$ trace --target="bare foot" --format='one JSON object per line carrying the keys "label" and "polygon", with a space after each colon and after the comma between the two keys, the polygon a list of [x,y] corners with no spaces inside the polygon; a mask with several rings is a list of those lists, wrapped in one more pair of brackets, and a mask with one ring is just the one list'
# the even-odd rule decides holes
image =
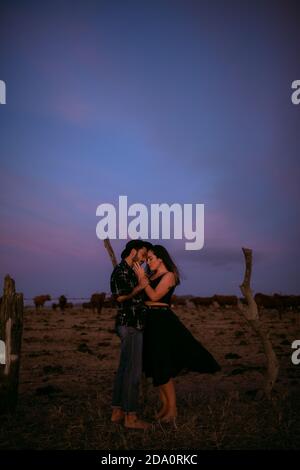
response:
{"label": "bare foot", "polygon": [[139,419],[136,415],[126,415],[125,418],[125,422],[124,426],[127,428],[134,429],[141,429],[145,430],[150,428],[151,426],[151,424]]}
{"label": "bare foot", "polygon": [[113,408],[111,419],[111,422],[115,423],[119,423],[123,422],[123,421],[125,417],[125,412],[120,408]]}
{"label": "bare foot", "polygon": [[162,406],[162,407],[155,415],[155,419],[158,420],[162,418],[167,412],[167,406]]}
{"label": "bare foot", "polygon": [[176,425],[177,411],[176,409],[172,410],[168,410],[168,411],[160,420],[161,422],[166,423],[174,423],[174,425]]}

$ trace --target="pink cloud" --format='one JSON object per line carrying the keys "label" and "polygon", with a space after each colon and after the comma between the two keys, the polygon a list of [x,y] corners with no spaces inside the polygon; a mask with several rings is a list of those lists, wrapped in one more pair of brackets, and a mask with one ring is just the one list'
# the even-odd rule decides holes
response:
{"label": "pink cloud", "polygon": [[[60,213],[62,217],[66,213],[68,204],[73,208],[77,208],[79,214],[86,215],[94,215],[96,208],[94,200],[86,198],[86,195],[77,188],[75,190],[72,186],[62,185],[52,181],[50,182],[45,178],[35,178],[26,174],[19,175],[18,173],[5,169],[1,169],[0,178],[0,186],[2,193],[1,198],[2,206],[12,207],[23,210],[29,210],[36,215],[44,217],[47,210],[47,215],[54,213],[56,219]],[[55,202],[50,196],[47,202],[47,209],[41,200],[35,194],[51,194],[55,193]],[[57,206],[57,199],[61,204]]]}
{"label": "pink cloud", "polygon": [[94,243],[90,237],[84,237],[77,233],[70,227],[63,227],[53,226],[42,221],[31,221],[26,225],[15,222],[6,223],[2,224],[2,229],[0,237],[0,245],[6,247],[15,248],[31,252],[35,254],[44,253],[53,256],[71,256],[80,259],[93,259],[98,256],[97,247],[97,243],[102,243],[96,237],[95,233]]}

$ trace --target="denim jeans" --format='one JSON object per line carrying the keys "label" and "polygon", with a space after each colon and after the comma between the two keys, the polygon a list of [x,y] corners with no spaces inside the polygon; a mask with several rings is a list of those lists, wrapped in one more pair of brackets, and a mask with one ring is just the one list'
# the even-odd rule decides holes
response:
{"label": "denim jeans", "polygon": [[120,407],[126,412],[137,412],[139,393],[139,388],[142,372],[142,358],[143,336],[143,332],[132,327],[124,326],[117,326],[116,331],[121,340],[121,349],[119,365],[116,375],[114,385],[112,401],[112,406],[116,407]]}

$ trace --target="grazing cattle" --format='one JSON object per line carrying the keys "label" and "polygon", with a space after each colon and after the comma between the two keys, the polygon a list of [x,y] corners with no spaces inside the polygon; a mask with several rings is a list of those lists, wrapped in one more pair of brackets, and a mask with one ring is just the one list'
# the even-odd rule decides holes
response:
{"label": "grazing cattle", "polygon": [[186,298],[184,297],[180,297],[176,295],[173,295],[171,298],[171,305],[178,306],[185,306],[186,304]]}
{"label": "grazing cattle", "polygon": [[189,300],[193,303],[194,303],[195,307],[202,306],[208,306],[212,304],[214,300],[214,297],[194,297]]}
{"label": "grazing cattle", "polygon": [[291,295],[289,296],[288,297],[288,303],[289,307],[293,310],[300,310],[300,295]]}
{"label": "grazing cattle", "polygon": [[62,294],[59,298],[59,306],[61,311],[64,311],[67,306],[67,298],[63,295]]}
{"label": "grazing cattle", "polygon": [[283,295],[274,293],[274,299],[277,304],[277,308],[283,310],[298,310],[300,307],[300,296],[296,295]]}
{"label": "grazing cattle", "polygon": [[273,309],[277,308],[277,305],[275,300],[273,296],[264,294],[262,293],[256,293],[254,297],[254,299],[258,307],[263,307],[268,309],[275,308]]}
{"label": "grazing cattle", "polygon": [[218,303],[221,307],[224,306],[236,306],[238,301],[238,300],[237,296],[226,295],[214,295],[213,298],[214,301]]}
{"label": "grazing cattle", "polygon": [[257,293],[254,298],[255,301],[258,307],[262,307],[266,309],[277,309],[280,315],[285,310],[296,310],[300,309],[300,296],[294,295],[283,295],[275,293],[274,295],[268,295],[260,293]]}
{"label": "grazing cattle", "polygon": [[49,295],[41,295],[34,297],[34,300],[35,307],[37,310],[42,308],[44,305],[46,301],[50,301],[51,300],[51,296]]}
{"label": "grazing cattle", "polygon": [[92,294],[90,301],[91,306],[93,310],[97,310],[98,313],[101,313],[102,308],[104,304],[106,294],[103,292],[101,293],[96,293]]}

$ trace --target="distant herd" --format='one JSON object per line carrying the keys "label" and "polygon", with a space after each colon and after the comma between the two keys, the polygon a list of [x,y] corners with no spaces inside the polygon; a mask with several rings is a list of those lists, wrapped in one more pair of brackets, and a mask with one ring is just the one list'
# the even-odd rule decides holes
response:
{"label": "distant herd", "polygon": [[[104,306],[106,294],[102,292],[103,293],[96,293],[92,294],[89,302],[82,304],[82,308],[86,309],[90,309],[101,313],[102,307]],[[61,295],[58,300],[58,303],[52,303],[52,309],[55,310],[58,308],[62,311],[73,308],[73,303],[68,302],[66,297],[63,295]],[[40,309],[44,306],[45,302],[51,300],[51,296],[49,294],[45,295],[41,295],[37,296],[33,299],[36,310]]]}
{"label": "distant herd", "polygon": [[[300,295],[284,295],[278,294],[268,295],[261,293],[255,293],[254,299],[256,303],[259,308],[271,309],[275,309],[279,311],[288,310],[296,310],[300,309]],[[210,297],[192,297],[188,300],[193,303],[196,307],[201,306],[207,306],[214,305],[218,307],[233,306],[237,306],[238,300],[242,303],[246,303],[244,298],[237,299],[239,298],[236,296],[215,295]],[[183,304],[184,298],[177,297],[179,298],[173,299],[173,304]]]}
{"label": "distant herd", "polygon": [[[224,295],[216,295],[208,297],[190,296],[178,296],[174,295],[172,298],[172,306],[187,306],[192,303],[195,307],[207,307],[212,306],[217,307],[236,306],[238,302],[238,297],[236,296]],[[296,310],[300,309],[300,295],[284,295],[278,294],[268,295],[261,293],[257,293],[254,298],[258,307],[268,309],[275,309],[281,312],[285,310]],[[95,293],[91,295],[90,301],[82,304],[82,309],[90,309],[99,313],[101,313],[102,307],[114,307],[116,302],[110,297],[106,298],[106,294],[103,292],[101,293]],[[58,303],[53,303],[52,306],[53,310],[59,309],[62,311],[72,308],[73,304],[68,302],[66,297],[63,295],[58,298]],[[51,300],[51,295],[39,295],[34,298],[34,304],[37,310],[42,308],[46,302]],[[246,301],[243,299],[239,299],[243,303]]]}

